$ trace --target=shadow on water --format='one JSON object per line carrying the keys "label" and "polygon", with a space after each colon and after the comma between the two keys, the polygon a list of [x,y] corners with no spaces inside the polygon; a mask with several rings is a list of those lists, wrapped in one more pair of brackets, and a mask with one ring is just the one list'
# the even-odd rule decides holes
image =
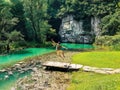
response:
{"label": "shadow on water", "polygon": [[10,55],[15,54],[13,55],[18,54],[16,55],[21,54],[29,54],[33,52],[25,50],[19,50],[21,51],[16,51],[9,54]]}
{"label": "shadow on water", "polygon": [[22,49],[18,50],[14,51],[16,50],[12,50],[8,53],[0,54],[0,56],[5,56],[15,54],[21,54],[32,53],[31,51],[25,49]]}

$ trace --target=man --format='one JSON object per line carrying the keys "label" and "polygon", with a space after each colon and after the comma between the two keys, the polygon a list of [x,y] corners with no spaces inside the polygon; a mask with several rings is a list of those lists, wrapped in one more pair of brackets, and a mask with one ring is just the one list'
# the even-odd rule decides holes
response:
{"label": "man", "polygon": [[67,48],[61,45],[60,46],[60,42],[56,43],[52,38],[51,42],[52,40],[52,45],[56,47],[56,54],[62,58],[63,60],[65,58],[64,53],[62,49],[63,48],[67,49]]}

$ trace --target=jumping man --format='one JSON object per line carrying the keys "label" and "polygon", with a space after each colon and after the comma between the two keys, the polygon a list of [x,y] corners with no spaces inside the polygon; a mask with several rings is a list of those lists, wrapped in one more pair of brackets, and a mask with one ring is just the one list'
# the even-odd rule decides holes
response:
{"label": "jumping man", "polygon": [[56,43],[52,38],[51,42],[52,40],[52,45],[56,47],[56,54],[62,58],[63,60],[65,58],[64,53],[62,49],[63,48],[67,49],[67,48],[61,45],[60,46],[60,42]]}

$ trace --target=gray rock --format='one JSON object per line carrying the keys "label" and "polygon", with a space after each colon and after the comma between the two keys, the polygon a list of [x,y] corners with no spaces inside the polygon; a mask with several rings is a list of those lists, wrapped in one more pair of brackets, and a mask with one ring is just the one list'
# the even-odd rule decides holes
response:
{"label": "gray rock", "polygon": [[24,62],[20,62],[17,64],[24,64]]}
{"label": "gray rock", "polygon": [[113,71],[115,69],[111,68],[101,68],[101,70],[108,71]]}
{"label": "gray rock", "polygon": [[115,69],[114,71],[113,69],[113,73],[120,73],[120,69]]}
{"label": "gray rock", "polygon": [[8,74],[11,75],[14,73],[12,71],[8,71]]}
{"label": "gray rock", "polygon": [[100,70],[96,70],[93,72],[103,74],[110,74],[105,71],[101,70]]}
{"label": "gray rock", "polygon": [[103,74],[111,74],[120,73],[120,69],[115,70],[111,68],[100,68],[87,66],[84,66],[83,69],[83,71],[92,72]]}
{"label": "gray rock", "polygon": [[0,72],[7,72],[5,71],[7,70],[4,69],[0,70]]}
{"label": "gray rock", "polygon": [[12,87],[11,90],[16,90],[15,87]]}
{"label": "gray rock", "polygon": [[20,64],[16,64],[13,66],[17,67],[15,66],[19,67],[22,66]]}
{"label": "gray rock", "polygon": [[7,76],[6,74],[4,77],[5,80],[9,78],[8,74]]}
{"label": "gray rock", "polygon": [[32,70],[36,72],[38,71],[36,70],[38,70],[35,66]]}
{"label": "gray rock", "polygon": [[61,38],[61,41],[64,42],[70,42],[74,43],[72,42],[83,43],[92,43],[94,39],[93,36],[94,35],[99,36],[101,31],[99,27],[100,22],[100,18],[98,17],[91,17],[91,21],[90,22],[91,28],[88,29],[90,30],[85,31],[87,30],[83,30],[85,29],[83,26],[84,22],[83,21],[85,20],[82,20],[78,21],[74,20],[73,16],[74,17],[73,15],[69,15],[63,18],[62,19],[62,23],[60,27],[59,34]]}
{"label": "gray rock", "polygon": [[83,69],[83,71],[87,71],[94,72],[94,71],[100,69],[96,67],[84,66]]}
{"label": "gray rock", "polygon": [[105,71],[109,74],[115,74],[115,72],[113,71]]}

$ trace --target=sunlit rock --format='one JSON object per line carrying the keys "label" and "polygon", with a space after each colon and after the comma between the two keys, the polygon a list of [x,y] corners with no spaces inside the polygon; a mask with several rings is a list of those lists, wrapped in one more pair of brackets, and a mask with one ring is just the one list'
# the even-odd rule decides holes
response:
{"label": "sunlit rock", "polygon": [[16,90],[15,87],[12,87],[11,90]]}
{"label": "sunlit rock", "polygon": [[7,72],[5,71],[7,70],[4,69],[0,70],[0,72]]}
{"label": "sunlit rock", "polygon": [[101,70],[108,71],[113,71],[115,69],[111,68],[101,68]]}
{"label": "sunlit rock", "polygon": [[36,72],[38,71],[36,70],[38,70],[35,66],[32,70]]}
{"label": "sunlit rock", "polygon": [[101,70],[100,70],[96,70],[93,72],[103,74],[110,74],[105,71]]}
{"label": "sunlit rock", "polygon": [[8,74],[7,76],[6,74],[4,77],[5,80],[9,78]]}
{"label": "sunlit rock", "polygon": [[96,67],[84,66],[83,67],[83,71],[94,72],[95,70],[99,70],[100,69]]}
{"label": "sunlit rock", "polygon": [[115,69],[114,71],[113,69],[113,73],[120,73],[120,69]]}
{"label": "sunlit rock", "polygon": [[94,36],[98,37],[100,34],[101,30],[99,26],[100,22],[100,18],[98,17],[92,17],[87,21],[83,19],[79,20],[78,21],[73,18],[75,16],[71,15],[67,15],[66,17],[62,18],[62,22],[60,27],[59,34],[61,38],[61,41],[64,42],[69,42],[76,43],[74,42],[79,43],[91,43],[93,42],[95,37]]}
{"label": "sunlit rock", "polygon": [[11,75],[14,73],[12,71],[8,71],[8,74]]}

